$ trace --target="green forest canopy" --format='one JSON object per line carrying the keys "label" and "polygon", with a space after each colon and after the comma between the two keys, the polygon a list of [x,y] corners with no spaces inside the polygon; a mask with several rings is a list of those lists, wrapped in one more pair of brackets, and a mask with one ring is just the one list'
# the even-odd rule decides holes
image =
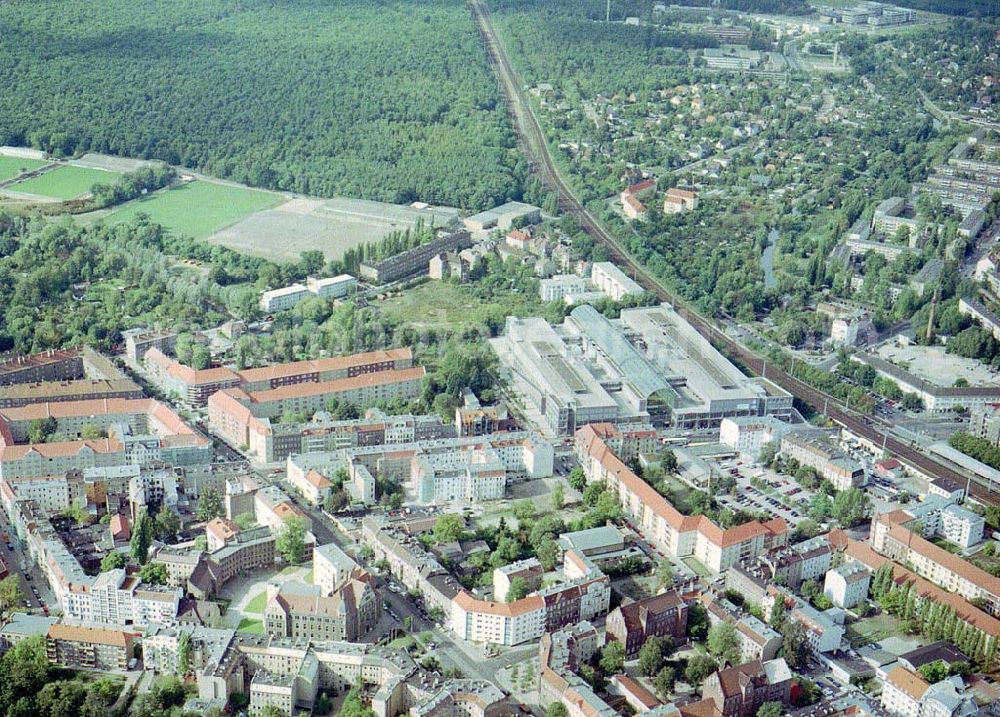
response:
{"label": "green forest canopy", "polygon": [[363,0],[174,0],[168,3],[139,3],[125,0],[16,0],[0,4],[0,83],[5,89],[5,110],[0,119],[0,144],[28,145],[65,155],[89,151],[158,159],[253,185],[323,196],[339,194],[395,202],[422,200],[481,210],[520,194],[526,170],[468,10],[462,0],[415,0],[406,3]]}

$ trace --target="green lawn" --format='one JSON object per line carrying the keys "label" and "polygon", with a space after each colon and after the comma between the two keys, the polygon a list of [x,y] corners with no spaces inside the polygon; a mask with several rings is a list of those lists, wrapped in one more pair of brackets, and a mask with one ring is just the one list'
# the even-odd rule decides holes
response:
{"label": "green lawn", "polygon": [[243,612],[256,613],[263,613],[266,606],[267,596],[266,592],[261,592],[252,598],[247,604]]}
{"label": "green lawn", "polygon": [[237,630],[241,632],[256,634],[263,634],[264,628],[262,620],[256,619],[244,618],[240,623]]}
{"label": "green lawn", "polygon": [[905,630],[902,621],[884,612],[881,614],[862,619],[848,626],[846,630],[846,635],[852,647],[862,646],[872,642],[876,642],[890,636],[904,634]]}
{"label": "green lawn", "polygon": [[91,186],[98,183],[107,184],[113,184],[121,176],[119,173],[89,168],[70,166],[62,166],[38,176],[15,184],[8,188],[12,191],[20,192],[64,200],[74,199],[90,191]]}
{"label": "green lawn", "polygon": [[19,175],[25,170],[32,170],[45,165],[45,161],[0,155],[0,182],[9,180]]}
{"label": "green lawn", "polygon": [[682,562],[698,575],[700,577],[709,577],[713,574],[707,567],[695,558],[691,556],[682,558]]}
{"label": "green lawn", "polygon": [[130,220],[140,213],[145,213],[155,222],[179,234],[199,239],[203,239],[255,212],[276,206],[285,200],[281,195],[270,192],[203,181],[194,181],[166,190],[162,190],[142,199],[129,202],[110,214],[106,220],[113,222]]}

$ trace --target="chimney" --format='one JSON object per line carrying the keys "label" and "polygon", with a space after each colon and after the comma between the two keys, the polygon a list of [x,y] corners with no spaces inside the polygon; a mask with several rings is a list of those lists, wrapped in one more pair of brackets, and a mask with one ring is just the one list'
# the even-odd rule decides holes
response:
{"label": "chimney", "polygon": [[937,301],[938,299],[939,291],[937,288],[932,298],[931,306],[928,318],[928,322],[926,332],[926,341],[929,346],[932,343],[934,338],[934,325]]}

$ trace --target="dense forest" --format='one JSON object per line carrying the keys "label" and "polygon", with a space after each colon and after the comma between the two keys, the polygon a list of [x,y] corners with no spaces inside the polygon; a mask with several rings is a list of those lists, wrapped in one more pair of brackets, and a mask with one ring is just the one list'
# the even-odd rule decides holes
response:
{"label": "dense forest", "polygon": [[417,0],[413,2],[226,0],[177,0],[167,3],[137,3],[126,0],[17,0],[0,4],[0,83],[5,89],[5,110],[0,118],[0,144],[29,145],[63,155],[92,151],[157,159],[258,186],[324,196],[338,194],[398,202],[422,200],[474,209],[487,208],[521,193],[527,166],[514,147],[514,136],[467,9],[461,0]]}

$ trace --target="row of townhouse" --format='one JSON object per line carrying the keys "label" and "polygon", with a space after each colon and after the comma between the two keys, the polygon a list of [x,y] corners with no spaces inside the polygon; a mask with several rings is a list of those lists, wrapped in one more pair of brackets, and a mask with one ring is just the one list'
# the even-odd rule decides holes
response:
{"label": "row of townhouse", "polygon": [[289,455],[286,464],[288,479],[310,502],[320,504],[333,485],[328,481],[342,468],[348,473],[348,490],[366,502],[374,501],[374,476],[403,483],[413,501],[429,504],[459,499],[471,502],[503,498],[509,473],[534,478],[549,476],[553,472],[554,450],[550,443],[534,433],[515,431],[488,435],[428,439],[407,443],[379,444],[343,448],[336,451]]}
{"label": "row of townhouse", "polygon": [[302,384],[322,384],[360,377],[367,374],[401,370],[413,367],[412,351],[407,347],[335,357],[286,363],[237,371],[224,367],[219,367],[196,370],[182,364],[154,347],[145,352],[144,364],[153,381],[162,389],[194,405],[205,405],[210,397],[219,390],[238,387],[248,394],[261,393],[285,387]]}
{"label": "row of townhouse", "polygon": [[912,530],[917,521],[907,512],[899,510],[876,516],[872,524],[871,546],[878,553],[894,561],[901,562],[911,566],[914,572],[946,590],[959,594],[968,601],[984,599],[987,613],[995,614],[1000,613],[1000,579],[973,565],[964,559],[934,544]]}
{"label": "row of townhouse", "polygon": [[816,580],[831,568],[833,552],[826,536],[816,536],[810,539],[743,560],[730,567],[726,574],[726,588],[741,594],[749,604],[762,605],[771,585],[779,583],[797,590],[805,580]]}
{"label": "row of townhouse", "polygon": [[705,516],[685,516],[626,465],[608,444],[607,437],[617,435],[617,429],[609,424],[591,424],[577,430],[575,443],[577,455],[589,482],[602,482],[619,499],[625,515],[645,538],[660,550],[675,558],[693,557],[714,573],[719,573],[740,561],[787,544],[788,531],[786,522],[779,517],[763,523],[754,521],[724,530]]}

